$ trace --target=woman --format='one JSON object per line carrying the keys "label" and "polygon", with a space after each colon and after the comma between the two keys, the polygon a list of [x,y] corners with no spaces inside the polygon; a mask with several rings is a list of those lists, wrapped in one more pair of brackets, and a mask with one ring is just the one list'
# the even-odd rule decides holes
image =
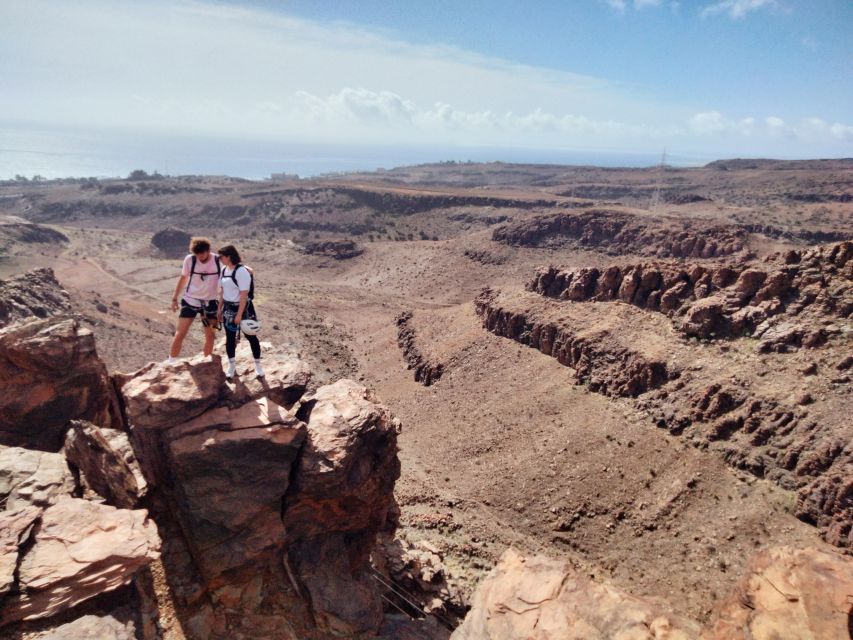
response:
{"label": "woman", "polygon": [[249,342],[254,359],[256,375],[263,378],[265,374],[261,364],[261,352],[260,343],[256,335],[247,333],[241,325],[242,320],[257,320],[253,304],[253,275],[249,268],[242,264],[239,253],[233,245],[225,245],[219,249],[218,255],[223,267],[219,281],[219,321],[224,323],[226,334],[226,351],[229,362],[226,376],[229,380],[235,375],[236,369],[235,355],[237,342],[242,331]]}

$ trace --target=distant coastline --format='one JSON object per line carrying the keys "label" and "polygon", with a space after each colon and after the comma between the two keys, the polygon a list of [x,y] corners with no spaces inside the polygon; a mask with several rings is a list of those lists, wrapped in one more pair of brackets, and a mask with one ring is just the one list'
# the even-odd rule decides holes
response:
{"label": "distant coastline", "polygon": [[[303,177],[314,177],[331,173],[363,171],[453,160],[457,161],[592,165],[606,167],[637,167],[652,166],[660,163],[660,153],[631,153],[611,151],[543,150],[525,148],[420,146],[408,145],[391,146],[251,140],[180,135],[152,134],[118,130],[59,129],[32,125],[0,123],[0,179],[10,179],[17,175],[31,177],[37,175],[48,179],[78,177],[124,177],[134,168],[174,175],[223,175],[252,179],[264,179],[275,173],[297,174]],[[717,158],[713,157],[682,157],[668,154],[667,162],[675,166],[700,166]]]}

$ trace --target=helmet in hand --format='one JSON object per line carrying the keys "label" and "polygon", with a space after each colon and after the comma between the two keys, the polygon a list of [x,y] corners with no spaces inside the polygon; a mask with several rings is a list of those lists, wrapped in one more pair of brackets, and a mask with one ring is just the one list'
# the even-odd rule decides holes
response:
{"label": "helmet in hand", "polygon": [[260,321],[253,319],[246,319],[241,321],[240,327],[243,333],[247,335],[255,335],[259,333],[261,329],[261,325]]}

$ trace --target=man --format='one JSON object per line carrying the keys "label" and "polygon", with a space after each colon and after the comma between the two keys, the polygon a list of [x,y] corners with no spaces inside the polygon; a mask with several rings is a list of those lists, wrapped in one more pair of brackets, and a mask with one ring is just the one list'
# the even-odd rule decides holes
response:
{"label": "man", "polygon": [[201,316],[205,334],[204,352],[205,357],[212,354],[217,323],[217,303],[220,273],[219,257],[211,252],[211,245],[209,239],[202,237],[192,237],[189,248],[190,254],[184,258],[181,275],[177,282],[171,304],[172,312],[178,311],[180,298],[180,310],[176,330],[167,362],[172,363],[180,356],[183,342],[189,329],[197,315]]}

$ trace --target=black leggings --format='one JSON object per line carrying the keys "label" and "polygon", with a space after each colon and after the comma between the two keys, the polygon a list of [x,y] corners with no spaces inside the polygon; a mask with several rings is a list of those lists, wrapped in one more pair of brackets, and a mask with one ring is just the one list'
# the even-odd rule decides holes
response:
{"label": "black leggings", "polygon": [[[231,332],[226,330],[226,353],[229,358],[235,358],[236,346],[239,332]],[[253,357],[258,360],[261,356],[261,352],[260,343],[258,337],[254,335],[248,335],[244,334],[250,345]]]}
{"label": "black leggings", "polygon": [[[229,358],[234,358],[236,351],[236,344],[239,339],[240,330],[232,332],[225,329],[226,339],[226,353]],[[224,302],[224,318],[226,323],[233,323],[237,311],[239,307],[238,303],[228,302]],[[260,343],[256,335],[243,334],[249,342],[253,356],[256,360],[261,357],[261,352]],[[249,301],[244,312],[244,317],[248,319],[256,319],[256,314],[252,302]]]}

